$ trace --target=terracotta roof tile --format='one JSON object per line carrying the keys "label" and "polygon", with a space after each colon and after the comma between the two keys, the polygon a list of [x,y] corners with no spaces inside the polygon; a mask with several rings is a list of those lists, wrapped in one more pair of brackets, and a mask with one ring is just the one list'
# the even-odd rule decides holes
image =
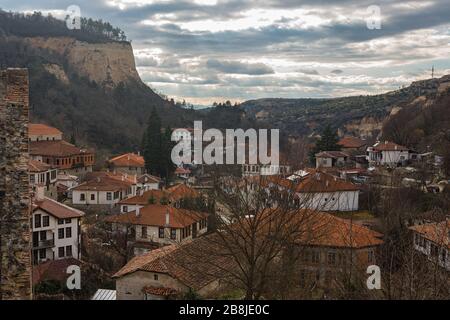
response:
{"label": "terracotta roof tile", "polygon": [[446,219],[448,220],[437,223],[431,223],[420,225],[410,227],[410,229],[417,233],[421,234],[422,236],[440,246],[447,246],[450,250],[450,219]]}
{"label": "terracotta roof tile", "polygon": [[316,154],[315,157],[318,158],[335,158],[348,157],[350,156],[346,153],[339,151],[323,151],[321,152]]}
{"label": "terracotta roof tile", "polygon": [[346,136],[342,138],[338,143],[340,145],[344,148],[360,148],[365,146],[366,145],[366,141],[363,140],[356,137],[350,136]]}
{"label": "terracotta roof tile", "polygon": [[93,153],[90,150],[82,149],[62,140],[57,141],[34,141],[30,142],[30,155],[56,156],[68,156]]}
{"label": "terracotta roof tile", "polygon": [[33,206],[33,212],[38,209],[40,209],[55,217],[60,219],[71,218],[76,218],[84,216],[84,212],[70,207],[54,200],[49,198],[45,198],[39,201],[38,200],[34,201]]}
{"label": "terracotta roof tile", "polygon": [[[183,228],[203,219],[204,219],[209,215],[206,213],[183,209],[179,209],[168,205],[152,204],[139,209],[139,214],[137,215],[135,211],[109,216],[105,218],[105,221],[113,223],[118,223],[138,225],[156,226],[176,228]],[[169,213],[169,224],[166,226],[166,213]]]}
{"label": "terracotta roof tile", "polygon": [[62,135],[62,132],[56,128],[43,124],[36,124],[30,123],[28,126],[28,132],[29,136],[34,135],[40,136],[41,135]]}
{"label": "terracotta roof tile", "polygon": [[399,145],[393,142],[386,141],[384,142],[380,142],[376,143],[373,147],[373,150],[378,151],[409,151],[409,149],[407,147]]}
{"label": "terracotta roof tile", "polygon": [[168,296],[175,295],[179,293],[180,292],[172,288],[160,287],[149,286],[145,286],[143,289],[143,292],[149,294],[161,296]]}
{"label": "terracotta roof tile", "polygon": [[145,165],[145,161],[143,157],[139,155],[132,153],[125,153],[127,154],[120,155],[111,159],[108,160],[109,163],[112,164],[117,167],[139,167],[143,168]]}
{"label": "terracotta roof tile", "polygon": [[48,164],[38,161],[30,159],[28,165],[28,171],[31,172],[44,172],[49,170],[52,169],[52,166]]}

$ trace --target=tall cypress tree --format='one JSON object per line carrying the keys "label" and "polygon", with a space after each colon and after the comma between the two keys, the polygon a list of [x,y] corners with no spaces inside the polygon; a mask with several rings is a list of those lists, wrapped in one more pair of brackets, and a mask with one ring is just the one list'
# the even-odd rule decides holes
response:
{"label": "tall cypress tree", "polygon": [[154,107],[148,121],[147,128],[144,134],[143,141],[143,154],[145,161],[145,167],[148,173],[161,176],[162,171],[163,167],[161,155],[162,155],[162,143],[161,124],[161,120]]}
{"label": "tall cypress tree", "polygon": [[163,135],[162,136],[162,160],[164,168],[164,171],[162,175],[163,176],[167,179],[172,175],[176,167],[171,158],[171,152],[175,144],[172,140],[171,142],[172,129],[168,126],[165,130]]}
{"label": "tall cypress tree", "polygon": [[337,131],[333,131],[331,127],[329,125],[324,128],[324,129],[321,134],[321,138],[317,141],[315,146],[311,151],[309,155],[309,158],[312,165],[315,163],[315,154],[324,151],[341,151],[341,146],[337,143],[339,142],[339,138],[337,134]]}

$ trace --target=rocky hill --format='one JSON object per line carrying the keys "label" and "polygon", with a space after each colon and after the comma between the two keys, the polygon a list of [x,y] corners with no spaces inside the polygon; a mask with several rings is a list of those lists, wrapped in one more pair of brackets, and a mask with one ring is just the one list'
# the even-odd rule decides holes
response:
{"label": "rocky hill", "polygon": [[66,139],[74,137],[77,143],[96,148],[102,154],[106,155],[125,151],[139,150],[142,134],[152,109],[156,108],[162,119],[164,125],[179,126],[187,125],[193,118],[193,111],[183,109],[163,99],[142,82],[136,70],[132,48],[129,42],[116,40],[116,37],[106,35],[119,32],[104,23],[86,22],[86,29],[91,25],[95,26],[100,30],[92,31],[68,30],[62,21],[35,14],[28,16],[7,13],[0,11],[0,69],[11,67],[25,67],[29,69],[30,79],[30,115],[32,121],[46,123],[57,127],[63,131]]}
{"label": "rocky hill", "polygon": [[339,130],[340,135],[351,134],[365,138],[373,139],[381,137],[384,133],[384,129],[394,115],[398,113],[405,114],[412,112],[413,106],[429,106],[434,104],[444,96],[449,95],[450,83],[450,75],[437,79],[431,79],[414,82],[410,86],[384,94],[368,96],[358,96],[328,99],[263,99],[246,101],[240,106],[245,110],[247,117],[252,118],[261,123],[268,123],[270,118],[270,126],[277,128],[295,135],[314,135],[319,133],[323,127],[328,125]]}

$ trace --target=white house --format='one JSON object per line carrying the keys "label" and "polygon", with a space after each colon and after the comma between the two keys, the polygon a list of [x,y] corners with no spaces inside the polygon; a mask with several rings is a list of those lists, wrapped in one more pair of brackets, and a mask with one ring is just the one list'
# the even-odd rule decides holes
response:
{"label": "white house", "polygon": [[447,220],[437,223],[431,223],[413,226],[409,229],[413,231],[414,237],[414,248],[428,257],[430,261],[438,263],[438,265],[450,271],[450,219],[445,219]]}
{"label": "white house", "polygon": [[321,168],[341,167],[345,165],[349,158],[349,155],[343,152],[339,151],[324,151],[319,153],[315,154],[316,162],[316,168]]}
{"label": "white house", "polygon": [[35,192],[37,186],[44,188],[45,196],[53,199],[57,199],[57,186],[56,188],[57,180],[58,170],[57,168],[45,163],[30,159],[28,165],[28,172],[30,185]]}
{"label": "white house", "polygon": [[131,153],[127,153],[115,157],[108,160],[108,165],[111,170],[120,172],[132,175],[141,175],[145,173],[145,162],[144,157],[139,154]]}
{"label": "white house", "polygon": [[377,165],[398,165],[404,162],[409,160],[413,160],[417,158],[417,154],[408,148],[389,141],[382,142],[378,142],[374,145],[367,149],[369,163]]}
{"label": "white house", "polygon": [[81,218],[85,215],[82,211],[69,207],[54,200],[43,196],[43,191],[39,191],[33,202],[32,217],[32,254],[33,264],[38,264],[45,261],[62,259],[72,257],[79,259],[81,258],[81,236],[80,232],[81,222]]}
{"label": "white house", "polygon": [[249,164],[245,164],[243,165],[242,166],[242,176],[246,177],[247,176],[273,175],[282,175],[289,174],[291,171],[291,167],[287,165],[267,165]]}
{"label": "white house", "polygon": [[161,183],[161,179],[158,177],[148,174],[144,174],[137,178],[136,187],[136,195],[140,195],[149,190],[156,190],[160,189]]}
{"label": "white house", "polygon": [[359,187],[352,183],[344,180],[335,176],[318,170],[305,172],[303,176],[291,176],[287,179],[277,177],[263,182],[269,192],[273,192],[271,190],[286,190],[295,194],[295,199],[301,208],[323,211],[355,211],[359,209]]}
{"label": "white house", "polygon": [[125,174],[119,174],[107,172],[98,172],[92,174],[89,180],[71,189],[72,193],[72,203],[75,205],[104,205],[113,206],[123,199],[137,195],[136,194],[136,176],[128,176]]}

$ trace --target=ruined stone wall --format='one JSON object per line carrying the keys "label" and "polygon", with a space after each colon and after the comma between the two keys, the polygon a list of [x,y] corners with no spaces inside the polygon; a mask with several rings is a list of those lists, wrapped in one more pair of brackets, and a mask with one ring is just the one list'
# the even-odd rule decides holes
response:
{"label": "ruined stone wall", "polygon": [[28,79],[28,71],[24,69],[8,69],[0,72],[0,299],[31,299],[31,281],[30,204],[30,195],[27,171],[28,155],[29,88]]}

